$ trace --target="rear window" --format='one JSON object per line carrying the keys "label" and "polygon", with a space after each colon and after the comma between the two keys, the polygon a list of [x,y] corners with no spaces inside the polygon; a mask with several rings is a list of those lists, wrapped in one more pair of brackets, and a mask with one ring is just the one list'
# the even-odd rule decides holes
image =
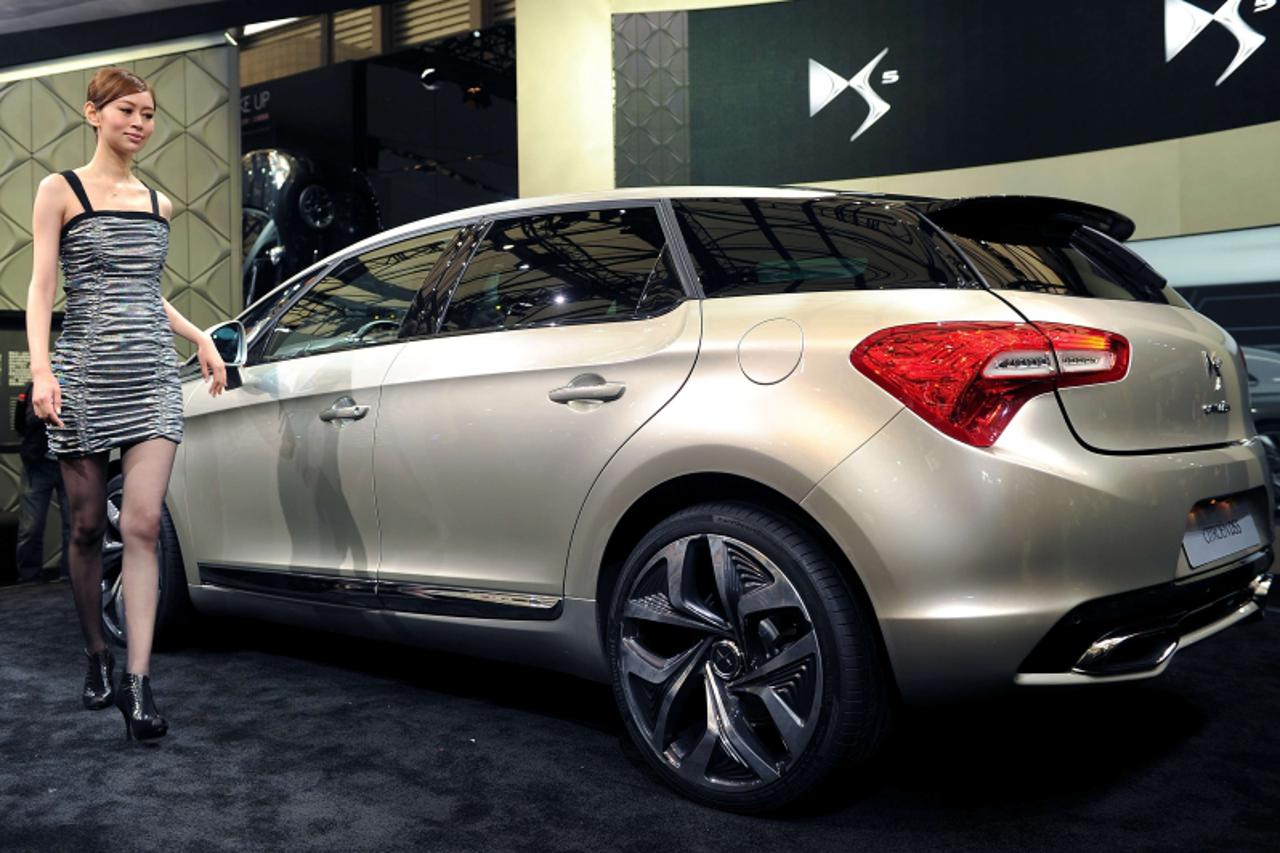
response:
{"label": "rear window", "polygon": [[997,242],[952,234],[952,238],[991,288],[1117,300],[1169,303],[1164,280],[1131,251],[1102,234],[1086,226],[1068,237],[1032,242]]}
{"label": "rear window", "polygon": [[749,199],[734,198],[679,201],[673,205],[706,297],[718,297],[801,292],[954,287],[965,280],[960,264],[946,248],[923,234],[919,220],[910,211],[862,201]]}

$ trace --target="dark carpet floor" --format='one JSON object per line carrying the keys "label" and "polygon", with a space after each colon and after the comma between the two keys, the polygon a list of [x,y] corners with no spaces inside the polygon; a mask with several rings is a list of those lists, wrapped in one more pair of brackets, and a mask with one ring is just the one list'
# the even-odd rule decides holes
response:
{"label": "dark carpet floor", "polygon": [[153,667],[158,704],[173,723],[170,736],[153,745],[127,744],[118,711],[81,711],[79,638],[66,585],[0,588],[0,850],[451,850],[778,850],[1277,850],[1280,793],[1280,611],[1180,653],[1164,678],[1135,685],[1015,694],[977,704],[909,711],[874,778],[843,780],[830,803],[783,818],[745,818],[702,808],[673,795],[650,776],[625,738],[607,688],[564,676],[329,635],[240,622],[204,622],[198,641],[156,657]]}

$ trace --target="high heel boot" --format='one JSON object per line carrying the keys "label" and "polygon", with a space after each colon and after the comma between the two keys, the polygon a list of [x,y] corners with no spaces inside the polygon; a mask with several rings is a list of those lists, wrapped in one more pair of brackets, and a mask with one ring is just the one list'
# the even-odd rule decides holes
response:
{"label": "high heel boot", "polygon": [[82,700],[85,708],[91,710],[100,710],[110,706],[114,700],[113,681],[114,660],[109,648],[105,648],[95,654],[85,653],[88,660],[88,667],[82,695]]}
{"label": "high heel boot", "polygon": [[127,738],[142,740],[159,738],[166,734],[168,726],[164,718],[159,714],[153,699],[149,676],[125,672],[122,676],[116,697],[115,703],[124,716]]}

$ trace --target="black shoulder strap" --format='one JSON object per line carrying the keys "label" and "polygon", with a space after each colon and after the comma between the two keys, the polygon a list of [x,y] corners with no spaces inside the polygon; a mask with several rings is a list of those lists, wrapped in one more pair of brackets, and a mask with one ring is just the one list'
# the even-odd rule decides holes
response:
{"label": "black shoulder strap", "polygon": [[152,212],[158,216],[160,213],[157,192],[153,189],[149,189],[152,205]]}
{"label": "black shoulder strap", "polygon": [[75,193],[85,212],[92,212],[92,207],[80,179],[73,170],[68,170],[61,173]]}

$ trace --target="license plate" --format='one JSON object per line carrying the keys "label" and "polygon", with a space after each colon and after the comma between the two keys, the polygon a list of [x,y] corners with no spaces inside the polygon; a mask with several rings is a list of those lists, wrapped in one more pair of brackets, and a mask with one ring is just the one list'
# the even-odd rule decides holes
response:
{"label": "license plate", "polygon": [[1197,568],[1231,555],[1256,547],[1261,544],[1260,534],[1246,504],[1241,502],[1233,506],[1228,500],[1195,507],[1191,515],[1183,540],[1184,549],[1191,567]]}

